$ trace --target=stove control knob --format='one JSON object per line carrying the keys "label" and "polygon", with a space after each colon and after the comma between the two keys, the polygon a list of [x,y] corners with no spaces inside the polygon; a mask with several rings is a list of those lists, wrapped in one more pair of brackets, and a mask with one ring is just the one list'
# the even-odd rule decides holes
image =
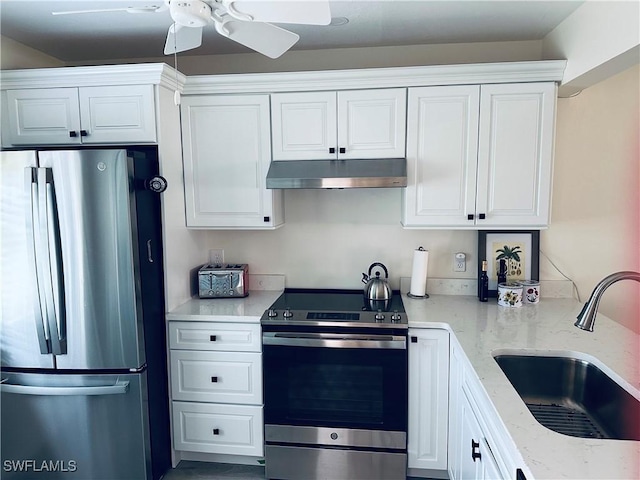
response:
{"label": "stove control knob", "polygon": [[291,318],[293,315],[293,314],[288,306],[283,314],[283,317],[287,318]]}
{"label": "stove control knob", "polygon": [[401,315],[397,312],[399,311],[395,310],[391,317],[391,321],[397,323],[401,321]]}
{"label": "stove control knob", "polygon": [[276,311],[273,309],[269,309],[267,313],[268,317],[271,318],[277,317],[278,315],[277,311]]}
{"label": "stove control knob", "polygon": [[375,317],[374,317],[377,322],[381,322],[384,321],[385,317],[381,310],[377,310],[379,311],[375,314]]}

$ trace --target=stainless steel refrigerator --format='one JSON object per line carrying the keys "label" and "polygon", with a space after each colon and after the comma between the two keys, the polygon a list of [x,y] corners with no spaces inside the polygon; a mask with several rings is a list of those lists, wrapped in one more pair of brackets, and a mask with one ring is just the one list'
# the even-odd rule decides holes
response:
{"label": "stainless steel refrigerator", "polygon": [[163,188],[155,146],[133,149],[91,149],[0,152],[0,196],[1,306],[0,329],[1,479],[159,479],[170,465],[169,405],[167,384],[160,192]]}

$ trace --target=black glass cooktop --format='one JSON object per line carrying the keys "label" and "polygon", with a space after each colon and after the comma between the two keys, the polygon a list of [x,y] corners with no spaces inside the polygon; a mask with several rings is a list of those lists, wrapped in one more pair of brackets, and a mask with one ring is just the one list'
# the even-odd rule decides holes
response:
{"label": "black glass cooktop", "polygon": [[401,296],[399,292],[394,292],[391,299],[384,301],[375,301],[366,299],[362,290],[287,289],[271,306],[261,319],[263,324],[325,323],[340,324],[352,323],[358,325],[371,324],[380,325],[389,324],[406,325],[407,321]]}

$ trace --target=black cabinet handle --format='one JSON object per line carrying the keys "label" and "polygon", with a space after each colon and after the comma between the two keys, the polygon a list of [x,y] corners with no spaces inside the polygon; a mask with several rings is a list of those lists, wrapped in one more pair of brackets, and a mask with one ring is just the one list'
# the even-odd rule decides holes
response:
{"label": "black cabinet handle", "polygon": [[217,340],[217,336],[215,335],[210,335],[210,341],[215,342]]}
{"label": "black cabinet handle", "polygon": [[214,428],[213,431],[213,435],[218,435],[220,434],[220,430],[218,428]]}
{"label": "black cabinet handle", "polygon": [[334,154],[336,151],[335,147],[330,147],[329,149],[329,153]]}
{"label": "black cabinet handle", "polygon": [[218,381],[218,377],[216,376],[212,376],[211,378],[211,382],[213,383],[217,383]]}
{"label": "black cabinet handle", "polygon": [[418,338],[414,336],[412,336],[411,339],[411,343],[418,343]]}
{"label": "black cabinet handle", "polygon": [[78,136],[77,132],[75,131],[69,131],[69,137],[74,138]]}
{"label": "black cabinet handle", "polygon": [[468,214],[467,217],[468,220],[474,220],[474,214]]}
{"label": "black cabinet handle", "polygon": [[83,137],[88,136],[88,132],[85,130],[81,130],[80,133],[81,136]]}
{"label": "black cabinet handle", "polygon": [[270,217],[268,216],[264,216],[263,219],[264,222],[270,222]]}
{"label": "black cabinet handle", "polygon": [[339,153],[343,154],[346,153],[346,148],[344,147],[340,147],[339,149]]}
{"label": "black cabinet handle", "polygon": [[486,216],[484,213],[482,213],[478,215],[479,219],[483,220],[484,218],[485,220]]}
{"label": "black cabinet handle", "polygon": [[481,459],[481,454],[479,450],[479,446],[480,446],[479,442],[475,442],[472,438],[471,446],[472,448],[472,459],[475,463],[476,459]]}

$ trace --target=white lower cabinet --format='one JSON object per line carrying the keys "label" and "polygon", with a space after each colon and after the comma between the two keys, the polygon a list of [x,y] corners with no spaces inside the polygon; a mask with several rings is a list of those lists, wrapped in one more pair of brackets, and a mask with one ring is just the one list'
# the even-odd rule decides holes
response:
{"label": "white lower cabinet", "polygon": [[447,441],[449,354],[449,332],[441,329],[409,329],[409,411],[408,434],[408,466],[410,475],[421,474],[413,469],[443,471],[447,469]]}
{"label": "white lower cabinet", "polygon": [[172,321],[169,325],[170,366],[174,450],[182,452],[192,452],[255,457],[262,457],[264,453],[263,442],[264,434],[260,324],[233,324],[229,323]]}
{"label": "white lower cabinet", "polygon": [[522,461],[516,447],[501,421],[468,360],[453,335],[451,341],[449,436],[449,459],[448,470],[450,480],[506,480],[516,478],[516,470],[522,467]]}

